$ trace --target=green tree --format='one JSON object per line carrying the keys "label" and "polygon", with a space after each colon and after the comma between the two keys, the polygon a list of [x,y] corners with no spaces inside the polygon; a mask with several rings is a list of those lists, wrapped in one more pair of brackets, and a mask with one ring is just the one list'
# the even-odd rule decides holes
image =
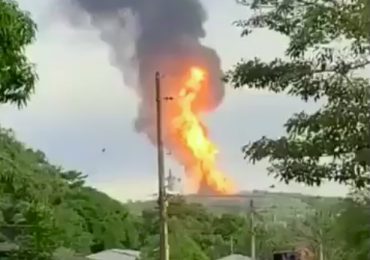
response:
{"label": "green tree", "polygon": [[89,253],[111,248],[124,248],[137,249],[141,246],[138,231],[141,227],[141,221],[136,217],[130,214],[126,208],[119,202],[100,192],[84,185],[84,176],[80,173],[73,171],[66,171],[49,163],[42,152],[26,148],[23,144],[17,141],[12,131],[0,128],[0,242],[5,241],[15,243],[20,248],[15,254],[16,259],[49,259],[56,249],[62,247],[69,248],[78,253]]}
{"label": "green tree", "polygon": [[225,256],[231,253],[231,249],[234,253],[248,255],[250,254],[250,246],[251,228],[249,220],[242,216],[234,214],[228,213],[214,218],[212,226],[213,230],[213,235],[220,238],[214,240],[214,245],[213,252],[211,252],[212,259],[217,259]]}
{"label": "green tree", "polygon": [[85,180],[87,177],[87,175],[83,175],[81,172],[73,171],[67,171],[62,173],[61,172],[61,177],[67,181],[68,183],[72,188],[76,188],[84,186],[85,182]]}
{"label": "green tree", "polygon": [[89,249],[93,252],[97,252],[111,248],[126,248],[135,249],[139,248],[139,235],[136,231],[139,223],[135,219],[120,202],[112,199],[105,194],[98,191],[92,188],[84,187],[81,189],[77,188],[75,191],[66,197],[65,206],[77,213],[79,217],[83,219],[83,229],[92,235],[92,242]]}
{"label": "green tree", "polygon": [[[369,223],[370,215],[370,198],[368,193],[366,194],[352,194],[352,196],[344,201],[341,205],[342,210],[335,224],[336,228],[336,234],[340,241],[341,245],[349,254],[346,259],[356,259],[360,260],[365,259],[369,259],[370,255],[370,221]],[[362,196],[363,196],[359,201],[358,198]]]}
{"label": "green tree", "polygon": [[256,253],[259,259],[264,260],[269,260],[274,252],[288,250],[292,250],[295,246],[295,238],[294,240],[295,234],[294,229],[290,228],[289,229],[284,225],[273,223],[266,221],[261,222],[257,223],[255,228],[256,232]]}
{"label": "green tree", "polygon": [[58,239],[62,241],[60,246],[73,250],[80,253],[90,253],[90,248],[93,243],[93,234],[88,231],[87,226],[85,219],[81,216],[72,208],[68,206],[68,203],[63,203],[63,204],[55,208],[54,214],[55,216],[55,225],[63,229],[59,234]]}
{"label": "green tree", "polygon": [[56,176],[50,175],[48,171],[44,171],[44,166],[33,159],[37,156],[31,150],[25,149],[23,145],[15,140],[14,134],[10,131],[6,130],[0,128],[0,220],[0,233],[2,234],[3,240],[15,243],[19,246],[19,250],[13,255],[17,259],[48,259],[52,254],[54,249],[58,247],[57,230],[55,224],[53,210],[52,206],[58,204],[59,198],[64,192],[62,180]]}
{"label": "green tree", "polygon": [[170,223],[172,231],[170,233],[170,243],[171,253],[170,258],[174,260],[180,259],[195,260],[207,260],[209,259],[198,243],[192,239],[188,232],[186,232],[186,229],[178,219],[173,218]]}
{"label": "green tree", "polygon": [[296,240],[301,242],[302,244],[310,246],[314,250],[316,255],[319,256],[320,254],[327,259],[339,259],[339,251],[334,234],[335,224],[335,213],[327,209],[314,209],[313,211],[307,214],[304,220],[296,223]]}
{"label": "green tree", "polygon": [[[169,222],[170,229],[169,232],[169,237],[170,259],[173,260],[181,259],[192,260],[207,260],[209,259],[198,243],[194,240],[184,226],[182,221],[174,217]],[[152,260],[159,259],[159,235],[152,235],[148,241],[149,243],[144,247],[143,252],[143,260]]]}
{"label": "green tree", "polygon": [[24,223],[28,223],[26,227],[19,233],[15,240],[20,246],[19,250],[15,251],[11,258],[11,259],[24,260],[32,259],[45,260],[49,260],[53,256],[54,252],[58,246],[58,231],[53,218],[52,209],[40,203],[30,203],[27,210],[24,215]]}
{"label": "green tree", "polygon": [[37,77],[33,64],[30,63],[24,53],[25,51],[25,47],[30,44],[35,40],[36,29],[36,25],[28,13],[21,10],[16,1],[10,0],[0,0],[0,84],[0,103],[14,103],[20,107],[26,104],[29,99],[30,95],[34,90],[35,84]]}
{"label": "green tree", "polygon": [[[178,196],[170,199],[168,208],[168,212],[169,222],[168,220],[169,233],[170,259],[176,260],[179,259],[194,259],[205,260],[209,259],[205,247],[209,248],[213,244],[210,238],[212,231],[210,218],[212,217],[205,209],[205,208],[198,204],[186,203],[183,197]],[[159,258],[159,236],[158,231],[159,227],[158,216],[158,209],[143,211],[144,224],[143,222],[144,229],[148,231],[145,235],[144,247],[142,248],[143,258],[147,260]]]}
{"label": "green tree", "polygon": [[369,3],[365,0],[342,1],[288,0],[279,1],[273,0],[254,0],[249,5],[247,0],[238,0],[243,4],[248,5],[256,14],[247,20],[238,21],[237,25],[242,28],[244,37],[259,28],[266,28],[288,37],[289,41],[284,60],[278,58],[270,62],[264,62],[257,58],[238,63],[235,68],[226,75],[225,79],[236,88],[244,86],[256,89],[264,89],[277,93],[285,93],[299,98],[306,102],[320,102],[323,107],[311,114],[303,111],[294,114],[285,124],[287,135],[277,139],[264,137],[243,147],[246,158],[254,162],[266,159],[270,161],[269,173],[287,182],[292,180],[312,185],[319,185],[326,180],[352,184],[359,188],[370,185],[370,130],[369,126],[370,116],[370,84],[368,78],[362,77],[361,70],[370,64],[370,50]]}

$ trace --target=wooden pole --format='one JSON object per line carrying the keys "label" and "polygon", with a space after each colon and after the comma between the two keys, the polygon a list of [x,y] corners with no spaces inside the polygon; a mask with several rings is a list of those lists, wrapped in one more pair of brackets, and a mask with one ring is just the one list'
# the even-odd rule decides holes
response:
{"label": "wooden pole", "polygon": [[255,214],[254,209],[254,204],[253,199],[251,199],[250,204],[250,211],[251,229],[251,258],[252,260],[256,260],[255,235],[255,231],[254,214]]}
{"label": "wooden pole", "polygon": [[230,238],[230,253],[231,255],[234,254],[234,240],[232,235]]}
{"label": "wooden pole", "polygon": [[162,99],[161,95],[160,78],[160,74],[158,71],[155,76],[156,102],[157,124],[157,142],[158,170],[159,192],[159,201],[160,227],[160,260],[169,260],[169,251],[168,236],[167,213],[167,207],[166,194],[165,183],[164,160],[164,155],[162,135],[162,118],[161,103]]}

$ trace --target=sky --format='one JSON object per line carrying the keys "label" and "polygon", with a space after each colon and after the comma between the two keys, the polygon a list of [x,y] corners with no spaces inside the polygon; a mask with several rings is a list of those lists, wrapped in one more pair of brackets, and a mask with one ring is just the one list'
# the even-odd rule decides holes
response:
{"label": "sky", "polygon": [[[12,128],[19,139],[28,146],[45,152],[50,161],[67,169],[77,169],[89,175],[87,183],[118,199],[125,200],[149,199],[157,190],[156,151],[145,136],[135,133],[133,126],[133,121],[136,115],[137,99],[134,92],[124,84],[120,72],[109,64],[110,53],[108,46],[99,39],[97,32],[93,29],[76,29],[61,16],[55,0],[18,0],[23,9],[30,11],[39,28],[37,41],[27,49],[27,55],[36,66],[40,78],[36,87],[36,91],[27,107],[21,110],[7,105],[0,106],[0,120],[2,127]],[[304,110],[312,111],[318,105],[306,104],[295,98],[253,90],[241,89],[236,90],[227,85],[227,91],[224,100],[220,106],[206,118],[211,138],[219,148],[218,162],[221,169],[243,190],[266,190],[274,183],[276,191],[295,192],[326,196],[344,196],[348,189],[337,184],[327,183],[319,187],[307,187],[301,184],[282,184],[267,174],[266,168],[268,164],[264,162],[253,165],[244,160],[241,150],[242,145],[266,135],[270,137],[278,137],[284,134],[283,124],[292,113]],[[231,69],[241,58],[247,59],[257,56],[266,61],[282,56],[288,40],[281,36],[265,30],[258,31],[246,38],[240,38],[240,29],[233,25],[233,21],[252,15],[248,9],[237,5],[234,0],[202,1],[209,17],[205,25],[207,35],[203,42],[217,51],[222,61],[223,70]],[[182,168],[171,159],[166,158],[166,169],[171,168],[176,175],[182,177]]]}

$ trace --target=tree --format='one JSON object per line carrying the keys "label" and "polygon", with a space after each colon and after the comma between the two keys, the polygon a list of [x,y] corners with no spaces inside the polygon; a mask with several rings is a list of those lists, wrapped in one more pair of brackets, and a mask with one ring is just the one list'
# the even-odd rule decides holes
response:
{"label": "tree", "polygon": [[293,249],[295,245],[294,246],[295,238],[294,240],[295,230],[287,227],[283,225],[270,223],[267,221],[263,223],[259,223],[255,226],[256,234],[256,253],[259,259],[264,260],[270,259],[274,252],[289,250]]}
{"label": "tree", "polygon": [[215,241],[215,247],[211,255],[213,259],[217,259],[221,257],[225,256],[231,253],[231,242],[233,246],[233,253],[240,254],[249,255],[250,253],[251,226],[249,220],[244,216],[233,214],[225,214],[214,218],[212,226],[213,228],[213,234],[221,238]]}
{"label": "tree", "polygon": [[22,222],[29,226],[25,228],[17,235],[15,240],[20,246],[19,250],[15,251],[11,259],[24,260],[30,259],[49,260],[53,256],[54,252],[58,246],[59,240],[57,239],[58,235],[58,231],[54,221],[52,209],[40,203],[30,203],[26,211],[23,216],[24,220]]}
{"label": "tree", "polygon": [[62,178],[65,179],[72,188],[81,187],[85,184],[85,180],[87,177],[87,175],[83,175],[81,172],[73,171],[66,171],[68,172],[63,172],[61,175]]}
{"label": "tree", "polygon": [[[169,240],[170,252],[170,259],[208,259],[204,248],[210,245],[210,235],[212,231],[210,218],[213,218],[201,205],[193,203],[187,203],[183,197],[179,196],[175,196],[169,200],[168,211]],[[159,249],[158,251],[159,241],[159,236],[158,232],[159,228],[158,208],[151,210],[147,210],[143,212],[143,229],[147,231],[144,235],[143,246],[142,252],[144,259],[158,259]]]}
{"label": "tree", "polygon": [[341,205],[342,210],[335,224],[337,237],[340,238],[341,245],[350,255],[346,259],[369,259],[370,255],[370,224],[369,220],[370,216],[370,204],[369,189],[367,194],[359,194],[352,194],[352,196],[344,201]]}
{"label": "tree", "polygon": [[20,107],[26,105],[32,92],[34,91],[35,83],[37,79],[37,75],[32,64],[28,60],[24,53],[25,51],[25,47],[30,44],[35,40],[36,29],[36,25],[28,13],[21,10],[16,2],[12,0],[0,0],[0,74],[0,103],[14,103]]}
{"label": "tree", "polygon": [[94,189],[84,186],[84,175],[74,171],[65,171],[59,167],[50,164],[42,152],[26,148],[24,144],[17,141],[12,131],[0,128],[0,243],[4,241],[16,244],[19,249],[14,254],[15,259],[49,259],[56,249],[63,247],[71,249],[78,253],[88,254],[92,251],[96,252],[108,248],[124,248],[137,249],[141,246],[137,232],[141,227],[141,222],[126,209],[121,203]]}
{"label": "tree", "polygon": [[287,183],[292,180],[310,185],[319,185],[326,180],[349,184],[361,188],[370,185],[370,84],[369,79],[361,76],[361,70],[370,64],[370,51],[369,2],[365,0],[342,1],[332,0],[325,1],[305,0],[254,0],[249,5],[247,0],[239,0],[239,2],[250,7],[256,14],[250,18],[236,23],[242,28],[244,37],[259,28],[267,28],[289,38],[289,43],[284,60],[277,58],[271,62],[264,62],[257,58],[239,63],[224,78],[236,88],[244,86],[256,89],[264,89],[277,93],[283,93],[298,97],[306,102],[320,102],[323,107],[311,114],[303,111],[294,114],[285,124],[286,136],[276,139],[264,137],[243,147],[244,156],[252,162],[268,159],[270,163],[269,172]]}
{"label": "tree", "polygon": [[14,134],[10,131],[0,128],[0,217],[0,232],[4,240],[9,242],[16,243],[19,248],[14,254],[14,259],[49,259],[53,252],[57,247],[59,242],[57,229],[55,225],[52,206],[57,204],[56,201],[64,193],[63,186],[65,186],[61,179],[49,174],[49,172],[42,170],[46,168],[33,159],[37,157],[32,151],[25,149],[23,145],[15,140]]}
{"label": "tree", "polygon": [[61,246],[75,251],[81,253],[90,253],[90,247],[93,243],[93,235],[88,231],[85,219],[81,216],[72,208],[67,203],[63,203],[63,205],[56,207],[54,212],[56,225],[58,227],[62,227],[63,231],[59,233],[59,237],[57,238],[61,241]]}
{"label": "tree", "polygon": [[[169,221],[169,225],[171,228],[169,234],[170,260],[175,260],[179,259],[200,260],[207,260],[209,259],[198,243],[192,238],[190,233],[186,229],[183,225],[182,221],[174,217]],[[144,247],[143,252],[143,259],[146,260],[159,259],[159,252],[158,248],[159,244],[159,236],[154,234],[149,241],[149,244]]]}
{"label": "tree", "polygon": [[[92,188],[86,187],[81,188],[77,187],[74,187],[76,190],[65,198],[64,206],[76,214],[75,218],[76,220],[81,219],[82,223],[75,223],[83,226],[78,226],[85,232],[78,235],[80,236],[86,234],[80,238],[87,239],[91,239],[91,243],[89,245],[90,251],[94,253],[111,248],[122,248],[138,249],[140,245],[139,242],[139,235],[137,231],[139,225],[136,220],[121,203]],[[79,250],[81,253],[81,248],[72,247],[72,249]],[[64,227],[68,226],[64,219]],[[79,231],[72,228],[72,231]]]}
{"label": "tree", "polygon": [[173,218],[170,223],[172,230],[169,237],[171,252],[171,259],[175,260],[178,259],[201,260],[207,260],[209,259],[198,243],[195,242],[191,237],[182,224],[177,218]]}
{"label": "tree", "polygon": [[302,244],[309,245],[317,256],[322,255],[326,259],[344,259],[339,257],[339,251],[340,247],[338,248],[333,231],[335,228],[334,224],[336,219],[335,213],[329,210],[330,209],[315,209],[307,215],[303,221],[296,223],[297,237],[297,241],[301,240]]}

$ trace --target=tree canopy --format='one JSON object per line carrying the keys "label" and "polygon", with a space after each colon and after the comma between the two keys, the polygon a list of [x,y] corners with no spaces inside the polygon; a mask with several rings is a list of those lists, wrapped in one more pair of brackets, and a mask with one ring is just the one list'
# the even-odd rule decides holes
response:
{"label": "tree canopy", "polygon": [[[1,128],[0,135],[0,255],[2,243],[13,243],[19,248],[12,253],[13,259],[25,260],[32,259],[56,259],[71,260],[71,255],[80,256],[113,248],[124,248],[140,250],[144,259],[157,259],[159,241],[158,208],[150,208],[138,214],[132,214],[129,206],[134,206],[135,202],[123,204],[90,187],[85,184],[85,175],[75,171],[66,171],[49,163],[45,155],[40,151],[33,151],[15,139],[13,132]],[[267,212],[257,213],[255,221],[257,256],[261,259],[270,259],[274,251],[290,249],[302,245],[307,246],[317,253],[324,242],[324,254],[328,260],[362,259],[368,253],[368,207],[366,196],[357,192],[357,195],[344,201],[302,196],[300,200],[307,207],[296,207],[288,213],[276,214],[278,209],[265,202]],[[232,253],[250,255],[251,225],[249,212],[245,209],[241,211],[225,204],[228,214],[212,212],[205,206],[197,203],[190,203],[186,197],[177,196],[170,199],[168,210],[171,259],[218,259]],[[294,199],[288,201],[287,195],[281,195],[284,199],[280,202],[293,204]],[[278,200],[273,202],[279,207]],[[290,208],[279,209],[285,211]],[[257,206],[263,205],[262,201]]]}
{"label": "tree canopy", "polygon": [[277,58],[270,62],[265,62],[257,58],[250,60],[242,60],[224,78],[236,88],[244,86],[256,89],[264,89],[297,97],[306,102],[318,102],[323,105],[314,114],[303,111],[297,111],[285,124],[286,135],[276,140],[265,136],[243,147],[244,156],[253,162],[268,159],[270,163],[269,172],[282,180],[288,182],[293,180],[311,185],[319,185],[326,180],[349,184],[362,188],[370,185],[370,82],[364,71],[370,63],[370,47],[369,4],[367,0],[342,1],[286,0],[281,1],[271,0],[238,0],[241,4],[249,6],[255,14],[247,20],[238,21],[237,25],[242,28],[242,35],[246,36],[260,28],[266,28],[285,36],[289,39],[285,58]]}
{"label": "tree canopy", "polygon": [[121,203],[96,190],[85,186],[81,174],[74,172],[65,172],[61,168],[51,165],[47,160],[42,152],[29,149],[16,140],[12,131],[0,128],[0,243],[5,241],[17,244],[20,248],[14,253],[17,259],[50,259],[57,248],[62,247],[68,248],[80,253],[98,252],[110,248],[124,248],[139,249],[139,238],[137,232],[139,221],[133,217]]}
{"label": "tree canopy", "polygon": [[35,40],[37,26],[31,18],[29,13],[21,10],[15,0],[0,0],[0,85],[0,103],[13,103],[20,107],[26,104],[35,88],[35,83],[37,79],[37,75],[34,69],[34,65],[30,62],[25,54],[25,48]]}

